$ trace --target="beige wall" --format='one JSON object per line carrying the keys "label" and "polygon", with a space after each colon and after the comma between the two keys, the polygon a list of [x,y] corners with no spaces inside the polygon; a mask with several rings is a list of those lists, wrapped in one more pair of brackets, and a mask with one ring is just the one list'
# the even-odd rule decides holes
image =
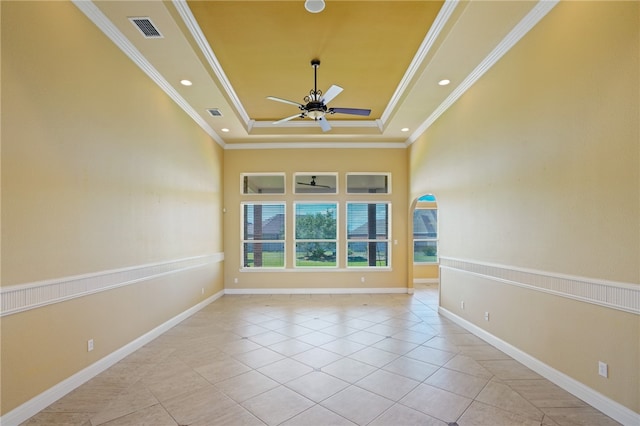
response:
{"label": "beige wall", "polygon": [[[217,253],[222,253],[222,150],[70,2],[2,2],[2,287],[10,286]],[[2,410],[3,414],[222,289],[222,262],[8,316],[2,317]],[[95,351],[87,353],[87,339],[94,338]]]}
{"label": "beige wall", "polygon": [[[639,2],[560,2],[544,19],[447,111],[410,149],[411,199],[430,191],[438,198],[440,229],[440,255],[552,273],[636,284],[640,283],[640,163],[639,142]],[[640,322],[637,315],[520,288],[458,272],[444,270],[441,278],[443,307],[636,412],[640,412]],[[608,362],[610,375],[608,380],[598,376],[597,360]],[[489,324],[482,319],[483,311],[493,312]],[[467,309],[460,310],[460,301],[464,299]]]}
{"label": "beige wall", "polygon": [[[316,288],[407,288],[407,221],[408,213],[406,159],[407,151],[403,149],[368,149],[281,149],[259,150],[226,150],[225,155],[224,180],[225,184],[225,287],[229,289]],[[285,201],[287,205],[287,230],[289,234],[293,228],[293,200],[324,201],[339,201],[338,229],[339,241],[339,253],[345,253],[345,203],[347,199],[367,201],[392,201],[392,239],[398,240],[398,244],[392,246],[392,270],[365,271],[361,269],[345,271],[345,259],[339,259],[339,271],[331,272],[306,271],[293,268],[293,246],[291,238],[286,243],[287,271],[277,272],[241,271],[240,238],[241,234],[240,205],[241,201]],[[345,193],[345,176],[346,172],[391,172],[392,191],[391,195],[359,195],[348,198]],[[338,195],[308,195],[295,197],[292,193],[292,180],[294,172],[338,172],[339,191]],[[240,174],[255,172],[286,172],[286,195],[258,195],[240,196]],[[365,277],[365,282],[361,283],[361,277]],[[233,282],[237,277],[238,283]]]}

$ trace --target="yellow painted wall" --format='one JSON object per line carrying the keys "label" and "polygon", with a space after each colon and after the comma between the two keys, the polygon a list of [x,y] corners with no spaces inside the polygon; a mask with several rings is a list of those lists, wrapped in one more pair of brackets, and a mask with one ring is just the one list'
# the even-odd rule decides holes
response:
{"label": "yellow painted wall", "polygon": [[[410,149],[411,199],[430,191],[439,199],[440,255],[589,278],[640,284],[640,203],[639,100],[640,4],[636,2],[560,2],[548,15],[447,111]],[[442,270],[441,283],[441,306],[636,412],[640,412],[640,320],[637,315],[512,286],[458,272]],[[597,361],[609,363],[609,379],[598,376]],[[481,318],[486,310],[492,313],[489,324]],[[460,311],[460,299],[465,301],[466,309]]]}
{"label": "yellow painted wall", "polygon": [[[403,149],[280,149],[258,150],[225,150],[224,180],[225,184],[225,287],[229,289],[314,288],[407,288],[407,220],[408,214],[406,162],[407,151]],[[241,238],[240,205],[241,201],[285,201],[287,205],[287,220],[286,229],[289,236],[293,229],[293,200],[318,201],[337,201],[339,205],[338,229],[339,251],[343,256],[337,260],[340,271],[306,271],[293,268],[293,249],[292,238],[288,238],[286,245],[287,261],[287,270],[279,272],[241,271]],[[380,201],[392,201],[392,225],[391,238],[399,243],[392,246],[391,270],[364,271],[360,270],[346,270],[345,209],[345,200]],[[392,193],[388,195],[359,194],[348,197],[345,193],[345,176],[346,172],[391,172]],[[338,172],[339,191],[337,195],[293,195],[293,176],[294,172]],[[241,173],[286,172],[286,193],[282,195],[240,195]],[[365,282],[361,283],[361,277],[365,277]]]}
{"label": "yellow painted wall", "polygon": [[[2,2],[1,6],[2,56],[2,277],[3,287],[223,252],[222,229],[222,149],[70,2]],[[2,317],[2,414],[7,412],[224,288],[220,263],[8,316]],[[87,339],[94,338],[95,351],[87,353]]]}

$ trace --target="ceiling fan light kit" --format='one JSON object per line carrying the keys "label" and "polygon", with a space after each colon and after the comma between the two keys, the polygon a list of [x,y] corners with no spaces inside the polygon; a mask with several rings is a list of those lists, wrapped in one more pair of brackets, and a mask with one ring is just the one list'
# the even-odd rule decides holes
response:
{"label": "ceiling fan light kit", "polygon": [[320,59],[313,59],[310,64],[314,69],[314,87],[309,93],[309,95],[304,97],[305,104],[300,104],[296,102],[268,95],[267,99],[297,106],[303,112],[282,119],[274,122],[275,125],[297,118],[304,118],[308,117],[318,122],[323,131],[332,130],[324,115],[338,113],[365,116],[369,116],[371,109],[343,108],[329,108],[325,105],[336,97],[343,90],[341,86],[332,85],[323,96],[322,91],[317,89],[317,70],[320,64]]}

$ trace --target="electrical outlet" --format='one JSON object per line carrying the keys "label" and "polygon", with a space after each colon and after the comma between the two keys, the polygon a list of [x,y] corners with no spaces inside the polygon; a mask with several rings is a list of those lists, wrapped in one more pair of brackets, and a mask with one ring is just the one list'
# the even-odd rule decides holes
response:
{"label": "electrical outlet", "polygon": [[234,278],[234,283],[237,284],[238,282],[238,278]]}
{"label": "electrical outlet", "polygon": [[603,377],[608,378],[608,364],[605,363],[601,361],[599,361],[598,364],[598,371],[599,375]]}
{"label": "electrical outlet", "polygon": [[489,317],[489,312],[485,312],[484,315],[484,317],[485,321],[489,321],[490,315]]}
{"label": "electrical outlet", "polygon": [[465,305],[464,301],[461,301],[461,309],[463,310],[465,309]]}
{"label": "electrical outlet", "polygon": [[93,351],[94,347],[94,341],[93,339],[89,339],[87,342],[87,351],[89,352]]}
{"label": "electrical outlet", "polygon": [[201,294],[204,295],[204,288],[201,288]]}
{"label": "electrical outlet", "polygon": [[361,282],[364,283],[365,281],[365,277],[361,277]]}

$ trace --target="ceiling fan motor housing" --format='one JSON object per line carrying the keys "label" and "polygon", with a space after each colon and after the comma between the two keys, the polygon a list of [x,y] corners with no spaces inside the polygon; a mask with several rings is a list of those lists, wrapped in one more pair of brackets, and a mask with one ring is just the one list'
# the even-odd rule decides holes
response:
{"label": "ceiling fan motor housing", "polygon": [[310,118],[317,119],[323,117],[327,111],[327,108],[322,101],[311,101],[304,107],[307,111]]}

